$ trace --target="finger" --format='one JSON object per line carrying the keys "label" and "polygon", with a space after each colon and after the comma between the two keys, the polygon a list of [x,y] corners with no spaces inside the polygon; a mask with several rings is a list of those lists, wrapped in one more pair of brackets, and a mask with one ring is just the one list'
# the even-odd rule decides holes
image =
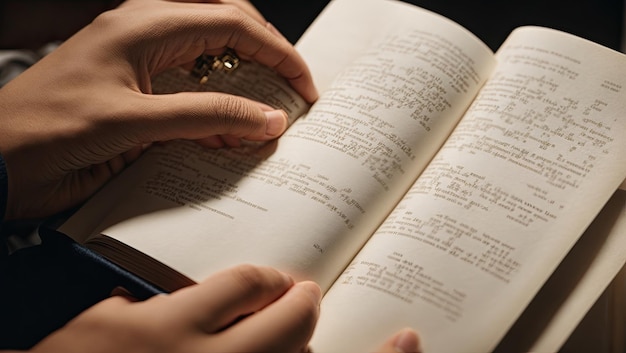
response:
{"label": "finger", "polygon": [[200,139],[196,140],[196,142],[200,145],[204,147],[213,148],[217,149],[225,146],[225,143],[221,137],[216,135],[217,136],[210,136]]}
{"label": "finger", "polygon": [[257,9],[253,4],[246,0],[172,0],[178,2],[206,3],[223,4],[231,4],[235,6],[243,11],[258,22],[266,27],[267,29],[278,37],[288,42],[288,40],[278,29],[265,19],[265,18]]}
{"label": "finger", "polygon": [[[231,327],[220,335],[220,339],[226,342],[235,342],[239,345],[233,348],[236,351],[289,352],[300,351],[305,348],[312,334],[319,315],[319,305],[321,297],[321,292],[319,286],[313,282],[305,281],[295,285],[282,297],[262,310]],[[242,337],[247,338],[242,341]]]}
{"label": "finger", "polygon": [[241,144],[240,139],[239,139],[236,137],[228,135],[222,135],[224,136],[220,136],[223,142],[228,146],[233,147],[237,147],[241,146]]}
{"label": "finger", "polygon": [[86,196],[97,190],[113,176],[120,173],[125,167],[134,161],[140,156],[147,146],[136,146],[120,154],[115,156],[104,162],[98,163],[93,165],[89,168],[83,169],[76,172],[80,176],[78,179],[82,184],[76,190],[83,190]]}
{"label": "finger", "polygon": [[182,26],[182,30],[195,36],[200,35],[204,37],[205,50],[206,54],[213,54],[226,48],[230,48],[245,58],[249,58],[273,69],[279,74],[287,79],[294,88],[310,103],[317,99],[318,94],[313,83],[311,74],[304,60],[290,43],[267,27],[265,22],[261,23],[232,6],[215,5],[211,6],[197,4],[198,6],[184,6],[171,13],[173,19],[179,16],[178,21],[172,21],[176,28],[167,28],[160,23],[164,33],[179,34]]}
{"label": "finger", "polygon": [[239,318],[259,310],[271,303],[284,294],[294,283],[290,277],[272,268],[247,265],[241,265],[236,267],[216,273],[201,283],[175,292],[168,297],[172,304],[168,308],[174,311],[173,315],[180,318],[184,321],[194,322],[204,332],[213,333],[224,328]]}
{"label": "finger", "polygon": [[130,293],[126,288],[118,286],[119,287],[116,287],[111,291],[110,296],[118,296],[122,297],[128,301],[129,302],[138,302],[139,300]]}
{"label": "finger", "polygon": [[80,194],[68,193],[78,199],[82,199],[87,197],[96,191],[114,176],[123,170],[126,164],[122,155],[117,155],[107,161],[101,163],[95,164],[88,168],[84,168],[74,172],[76,179],[69,176],[66,178],[67,182],[74,185],[69,185],[68,190],[80,190]]}
{"label": "finger", "polygon": [[287,115],[283,110],[265,110],[265,106],[245,98],[219,93],[207,93],[183,92],[169,95],[142,95],[140,101],[132,108],[136,115],[132,120],[137,122],[131,127],[141,142],[164,141],[182,138],[192,140],[204,140],[208,144],[221,142],[210,137],[218,135],[228,135],[253,141],[263,141],[273,139],[279,136],[286,130],[288,124]]}
{"label": "finger", "polygon": [[252,27],[238,26],[229,28],[232,33],[230,41],[225,45],[245,57],[251,59],[276,70],[276,72],[287,79],[292,87],[309,102],[315,101],[318,97],[318,93],[314,86],[311,74],[304,60],[295,49],[278,31],[275,27],[266,22],[262,25],[258,24]]}
{"label": "finger", "polygon": [[395,334],[384,343],[376,352],[385,353],[416,353],[421,352],[420,344],[419,339],[416,332],[410,328],[405,328]]}
{"label": "finger", "polygon": [[178,2],[211,3],[232,4],[243,11],[258,22],[266,27],[267,29],[278,37],[288,42],[288,39],[276,28],[269,22],[265,19],[263,15],[259,12],[253,4],[246,0],[174,0]]}
{"label": "finger", "polygon": [[234,147],[241,147],[241,141],[238,137],[227,135],[223,135],[219,136],[212,136],[195,141],[203,147],[214,148],[220,148],[225,146]]}

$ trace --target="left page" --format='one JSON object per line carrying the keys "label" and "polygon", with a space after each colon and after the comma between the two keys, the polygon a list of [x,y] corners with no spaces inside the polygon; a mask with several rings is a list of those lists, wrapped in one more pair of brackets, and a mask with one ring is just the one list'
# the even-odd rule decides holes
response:
{"label": "left page", "polygon": [[[238,95],[266,103],[287,113],[290,123],[306,112],[309,106],[285,81],[281,79],[271,70],[256,64],[248,63],[241,65],[233,74],[219,71],[212,74],[206,84],[200,84],[199,78],[195,77],[188,71],[181,68],[174,68],[159,74],[153,79],[152,88],[154,94],[170,94],[178,92],[208,92],[215,91]],[[85,243],[88,237],[99,230],[98,227],[109,212],[117,206],[125,196],[141,182],[155,168],[141,158],[136,163],[141,165],[128,168],[120,175],[114,177],[102,190],[96,194],[59,228],[80,243]]]}
{"label": "left page", "polygon": [[[337,60],[320,68],[332,71],[336,77],[331,86],[319,85],[322,95],[305,116],[298,119],[281,138],[256,151],[260,159],[232,149],[209,150],[181,141],[151,148],[128,172],[143,173],[94,230],[138,250],[196,280],[200,280],[216,270],[244,262],[275,266],[300,279],[314,279],[325,290],[389,213],[447,137],[469,105],[493,67],[493,53],[471,33],[441,16],[397,2],[341,0],[330,3],[345,22],[371,25],[371,19],[380,17],[380,9],[370,6],[380,2],[394,21],[368,32],[353,32],[348,25],[344,33],[330,32],[317,39],[319,51],[329,50],[325,45],[331,38],[342,36],[345,50],[326,52]],[[329,11],[325,11],[313,26],[321,29]],[[314,77],[323,76],[319,70],[313,70]],[[86,242],[101,242],[100,236]],[[313,57],[305,57],[316,68]],[[119,193],[106,188],[103,193]]]}

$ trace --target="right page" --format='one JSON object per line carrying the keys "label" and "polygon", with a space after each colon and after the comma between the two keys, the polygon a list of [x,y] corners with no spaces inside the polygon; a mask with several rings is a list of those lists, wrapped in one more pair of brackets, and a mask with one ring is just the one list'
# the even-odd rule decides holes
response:
{"label": "right page", "polygon": [[[583,343],[588,347],[576,349],[580,352],[622,352],[624,335],[623,327],[624,313],[621,303],[624,299],[624,276],[619,274],[626,261],[626,191],[618,190],[612,197],[534,298],[498,345],[494,352],[510,353],[515,352],[557,352],[563,347],[564,353]],[[596,311],[586,314],[593,306],[600,307]],[[601,294],[605,297],[600,303]],[[613,281],[610,288],[606,287]]]}
{"label": "right page", "polygon": [[567,34],[543,28],[526,27],[515,30],[497,53],[498,66],[452,135],[405,197],[326,295],[322,304],[322,316],[312,342],[313,351],[363,352],[374,347],[400,328],[410,325],[419,331],[425,352],[480,352],[492,350],[594,218],[626,176],[626,128],[624,90],[626,86],[626,60],[623,55]]}

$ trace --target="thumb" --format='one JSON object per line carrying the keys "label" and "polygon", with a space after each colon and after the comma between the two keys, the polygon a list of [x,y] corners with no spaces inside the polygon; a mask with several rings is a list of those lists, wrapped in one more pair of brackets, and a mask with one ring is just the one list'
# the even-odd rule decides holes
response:
{"label": "thumb", "polygon": [[233,95],[210,92],[182,92],[173,94],[159,95],[145,95],[141,104],[135,105],[130,109],[139,109],[140,125],[137,130],[138,136],[142,143],[148,143],[156,141],[166,141],[176,139],[203,140],[218,135],[225,135],[255,141],[263,141],[273,139],[281,135],[288,126],[287,113],[249,99]]}
{"label": "thumb", "polygon": [[396,333],[391,337],[381,346],[375,352],[382,353],[414,353],[421,352],[420,343],[419,337],[415,331],[409,328],[406,328]]}

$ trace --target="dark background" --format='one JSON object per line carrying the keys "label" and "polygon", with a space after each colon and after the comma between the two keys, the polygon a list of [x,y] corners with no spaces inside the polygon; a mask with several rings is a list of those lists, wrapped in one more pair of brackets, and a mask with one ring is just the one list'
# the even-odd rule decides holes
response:
{"label": "dark background", "polygon": [[[112,285],[118,285],[116,277],[105,271],[94,268],[93,262],[83,262],[60,251],[34,247],[21,252],[18,256],[11,256],[10,266],[14,268],[15,282],[26,286],[10,292],[0,284],[0,312],[0,348],[7,348],[10,340],[13,348],[26,348],[86,307],[108,295]],[[541,25],[569,32],[617,50],[620,50],[624,9],[622,0],[528,0],[516,2],[509,0],[414,0],[407,1],[441,14],[459,23],[475,34],[495,51],[513,28],[523,25]],[[0,0],[0,49],[36,49],[51,41],[64,40],[88,23],[101,12],[117,6],[122,0]],[[329,0],[251,0],[257,7],[291,42],[295,42],[326,4]],[[606,321],[609,314],[598,302],[594,320],[583,321],[560,352],[605,351],[611,330],[593,326]],[[65,290],[57,292],[45,288],[51,281],[55,284],[53,288]],[[22,304],[11,308],[14,316],[9,315],[7,305]],[[20,308],[29,308],[28,314]],[[33,279],[28,283],[24,283],[26,278]],[[27,337],[19,335],[28,331]]]}
{"label": "dark background", "polygon": [[[562,30],[575,34],[615,49],[620,49],[624,9],[622,0],[526,0],[522,1],[500,0],[410,0],[409,2],[439,13],[461,24],[486,42],[492,49],[496,49],[512,29],[521,25],[540,25]],[[89,22],[101,12],[120,4],[120,0],[0,0],[0,49],[17,48],[37,48],[46,43],[55,40],[63,40]],[[301,34],[329,0],[251,0],[257,7],[290,41],[295,42]]]}
{"label": "dark background", "polygon": [[[439,13],[461,24],[484,41],[493,49],[499,47],[511,30],[521,25],[540,25],[562,30],[575,34],[615,49],[619,49],[622,30],[623,0],[527,0],[521,1],[503,0],[412,0],[405,1]],[[257,0],[252,1],[263,14],[292,41],[296,40],[316,15],[328,1],[305,1],[301,2],[286,0]]]}

